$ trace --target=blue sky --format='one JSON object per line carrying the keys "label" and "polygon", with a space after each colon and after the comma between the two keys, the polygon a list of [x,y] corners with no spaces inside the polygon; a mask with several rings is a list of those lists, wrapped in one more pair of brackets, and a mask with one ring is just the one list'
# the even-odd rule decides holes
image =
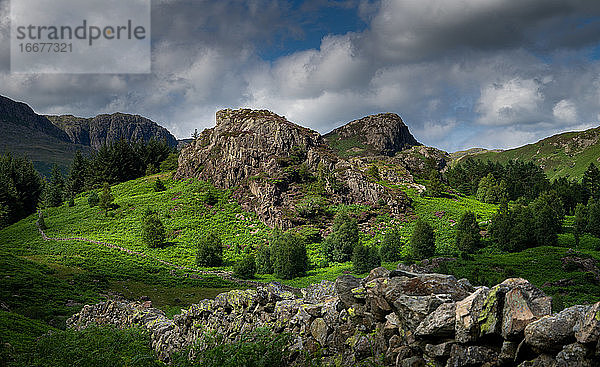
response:
{"label": "blue sky", "polygon": [[473,147],[504,148],[519,146],[562,131],[579,130],[600,125],[600,0],[309,0],[305,1],[263,0],[236,1],[152,0],[152,73],[147,75],[110,74],[106,75],[14,75],[9,72],[9,16],[7,0],[0,0],[0,94],[26,102],[40,113],[88,116],[118,111],[144,115],[160,123],[181,138],[188,137],[193,130],[214,126],[214,113],[219,109],[244,107],[269,109],[295,122],[323,133],[354,119],[377,112],[397,112],[420,142],[450,151]]}

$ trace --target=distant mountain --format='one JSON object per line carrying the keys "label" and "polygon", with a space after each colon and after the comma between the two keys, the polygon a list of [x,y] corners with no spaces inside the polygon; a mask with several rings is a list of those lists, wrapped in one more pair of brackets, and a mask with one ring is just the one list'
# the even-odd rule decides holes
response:
{"label": "distant mountain", "polygon": [[83,118],[70,115],[52,116],[46,116],[52,123],[66,133],[69,139],[73,143],[89,146],[95,149],[99,149],[104,144],[116,141],[123,139],[129,141],[148,141],[152,139],[161,140],[165,140],[172,148],[177,146],[177,140],[167,129],[148,119],[138,115],[132,115],[120,113],[115,113],[111,114],[104,114],[91,118]]}
{"label": "distant mountain", "polygon": [[497,162],[505,163],[510,160],[531,161],[540,166],[550,179],[561,177],[567,177],[581,179],[586,169],[592,161],[600,165],[600,127],[578,132],[568,132],[549,137],[532,144],[513,149],[488,151],[484,149],[471,150],[452,154],[455,163],[469,157]]}
{"label": "distant mountain", "polygon": [[33,162],[36,169],[43,174],[48,175],[53,164],[57,164],[62,170],[66,172],[74,154],[77,150],[87,153],[99,148],[102,144],[123,139],[130,141],[156,139],[161,140],[165,139],[170,146],[176,147],[178,143],[176,139],[169,131],[150,120],[141,116],[118,113],[101,115],[91,118],[83,118],[70,115],[56,116],[44,116],[36,114],[27,104],[12,100],[6,97],[0,96],[0,152],[10,152],[28,156]]}

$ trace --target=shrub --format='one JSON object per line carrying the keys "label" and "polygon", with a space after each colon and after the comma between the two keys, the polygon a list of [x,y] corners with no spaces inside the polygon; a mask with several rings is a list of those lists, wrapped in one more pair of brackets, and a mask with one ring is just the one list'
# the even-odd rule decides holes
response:
{"label": "shrub", "polygon": [[43,230],[47,229],[47,227],[45,223],[43,211],[42,213],[40,210],[38,220],[37,222],[40,229]]}
{"label": "shrub", "polygon": [[177,169],[178,167],[178,154],[176,153],[170,153],[165,160],[160,163],[160,171],[163,172],[172,171]]}
{"label": "shrub", "polygon": [[[189,349],[175,354],[173,360],[173,367],[229,367],[244,366],[261,367],[284,367],[289,365],[288,357],[292,354],[288,348],[292,339],[289,334],[276,334],[266,328],[259,328],[251,332],[243,332],[238,341],[231,343],[225,343],[223,335],[214,333],[206,333],[201,337],[202,342],[196,345],[191,353]],[[194,356],[193,360],[188,359],[190,355]]]}
{"label": "shrub", "polygon": [[155,358],[152,350],[148,333],[138,328],[118,329],[113,326],[100,327],[92,326],[81,331],[77,331],[68,329],[64,331],[61,330],[47,334],[38,339],[32,344],[27,352],[16,356],[15,366],[57,367],[78,366],[137,366],[141,367],[162,366],[163,364]]}
{"label": "shrub", "polygon": [[430,257],[434,255],[435,251],[435,237],[433,229],[431,225],[427,222],[421,219],[417,220],[415,228],[411,237],[410,242],[412,250],[412,255],[417,259],[422,259]]}
{"label": "shrub", "polygon": [[456,244],[458,249],[463,252],[472,253],[480,247],[481,242],[480,229],[475,216],[474,212],[466,211],[461,217],[456,228]]}
{"label": "shrub", "polygon": [[578,203],[575,208],[574,225],[573,231],[575,239],[576,245],[576,249],[579,245],[580,237],[586,232],[588,219],[587,211],[587,207],[581,203]]}
{"label": "shrub", "polygon": [[166,190],[166,187],[160,178],[157,178],[157,179],[154,184],[154,191],[157,192],[161,192]]}
{"label": "shrub", "polygon": [[88,203],[90,207],[93,207],[99,204],[99,199],[98,195],[95,191],[91,191],[88,195]]}
{"label": "shrub", "polygon": [[401,251],[403,244],[403,240],[400,231],[394,230],[387,233],[384,237],[381,244],[380,251],[380,256],[382,261],[390,262],[397,261],[401,260]]}
{"label": "shrub", "polygon": [[206,236],[199,239],[198,249],[196,257],[196,262],[199,266],[214,267],[222,265],[223,249],[221,240],[215,233],[211,233]]}
{"label": "shrub", "polygon": [[253,255],[249,254],[245,254],[242,259],[235,263],[233,270],[234,270],[234,275],[242,279],[249,279],[254,278],[256,271],[255,259]]}
{"label": "shrub", "polygon": [[105,214],[108,215],[108,211],[111,207],[112,201],[113,203],[114,198],[112,195],[111,188],[108,182],[104,182],[102,191],[99,197],[99,207],[103,210],[105,210]]}
{"label": "shrub", "polygon": [[352,257],[353,269],[355,273],[360,274],[368,272],[374,268],[380,267],[381,263],[381,259],[378,253],[377,249],[371,246],[365,246],[361,244],[357,244],[354,248]]}
{"label": "shrub", "polygon": [[164,244],[166,236],[165,229],[163,224],[158,215],[156,211],[148,209],[145,214],[143,218],[142,225],[142,241],[147,245],[152,248],[160,247]]}
{"label": "shrub", "polygon": [[281,235],[274,239],[271,246],[271,256],[273,263],[273,269],[276,276],[283,279],[292,279],[292,278],[304,275],[308,267],[308,261],[306,249],[303,239],[299,236],[288,232]]}
{"label": "shrub", "polygon": [[260,274],[273,274],[273,266],[271,258],[271,254],[270,247],[265,245],[265,246],[260,247],[257,251],[255,259],[256,268],[256,272]]}
{"label": "shrub", "polygon": [[312,195],[304,198],[296,204],[296,212],[298,216],[302,218],[311,219],[315,218],[324,214],[325,208],[325,199],[321,196]]}
{"label": "shrub", "polygon": [[208,205],[215,205],[218,203],[219,199],[219,192],[216,188],[212,187],[210,187],[205,191],[203,192],[201,198],[202,202]]}
{"label": "shrub", "polygon": [[324,255],[329,259],[338,262],[344,262],[350,260],[354,247],[358,244],[359,238],[358,226],[356,220],[352,218],[345,212],[339,212],[335,217],[331,234],[324,239],[322,248]]}

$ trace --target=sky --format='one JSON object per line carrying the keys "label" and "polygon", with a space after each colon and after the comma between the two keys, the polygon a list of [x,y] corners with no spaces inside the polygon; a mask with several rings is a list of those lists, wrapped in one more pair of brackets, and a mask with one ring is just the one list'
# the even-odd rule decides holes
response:
{"label": "sky", "polygon": [[143,115],[166,127],[179,138],[188,138],[194,130],[214,126],[215,112],[223,108],[269,109],[291,121],[324,133],[355,119],[374,113],[391,112],[399,114],[419,142],[449,151],[478,147],[491,148],[510,148],[533,142],[559,132],[585,129],[600,126],[600,1],[594,0],[258,0],[152,0],[151,36],[152,74],[10,74],[10,13],[8,0],[0,0],[0,94],[29,104],[36,112],[46,114],[71,114],[87,117],[102,113],[123,112]]}

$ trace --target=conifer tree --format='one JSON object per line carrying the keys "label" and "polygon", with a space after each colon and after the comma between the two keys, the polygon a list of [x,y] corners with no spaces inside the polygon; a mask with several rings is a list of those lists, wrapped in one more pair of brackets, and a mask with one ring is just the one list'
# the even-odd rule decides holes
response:
{"label": "conifer tree", "polygon": [[466,211],[461,217],[456,227],[456,245],[459,250],[468,253],[472,253],[480,247],[481,241],[480,229],[475,216],[474,212]]}
{"label": "conifer tree", "polygon": [[584,187],[588,194],[596,199],[600,199],[600,171],[596,165],[592,161],[589,165],[583,176],[582,183]]}
{"label": "conifer tree", "polygon": [[354,247],[358,244],[359,238],[358,226],[356,220],[352,218],[345,212],[339,212],[335,217],[331,234],[324,239],[323,244],[323,252],[329,259],[338,262],[344,262],[350,260]]}
{"label": "conifer tree", "polygon": [[111,188],[108,182],[104,182],[102,191],[99,197],[99,203],[98,203],[100,208],[105,211],[105,215],[108,215],[108,212],[111,207],[114,198],[112,194]]}
{"label": "conifer tree", "polygon": [[57,165],[53,165],[50,181],[47,183],[46,187],[45,202],[48,207],[55,207],[59,206],[63,203],[64,191],[64,180],[62,174],[59,169]]}
{"label": "conifer tree", "polygon": [[588,219],[586,206],[581,203],[578,203],[575,208],[574,228],[573,229],[575,239],[576,247],[577,248],[579,247],[580,237],[586,232]]}
{"label": "conifer tree", "polygon": [[434,255],[435,251],[435,237],[433,229],[431,225],[427,222],[421,219],[416,222],[416,225],[410,240],[413,256],[417,259],[421,259],[428,258]]}

